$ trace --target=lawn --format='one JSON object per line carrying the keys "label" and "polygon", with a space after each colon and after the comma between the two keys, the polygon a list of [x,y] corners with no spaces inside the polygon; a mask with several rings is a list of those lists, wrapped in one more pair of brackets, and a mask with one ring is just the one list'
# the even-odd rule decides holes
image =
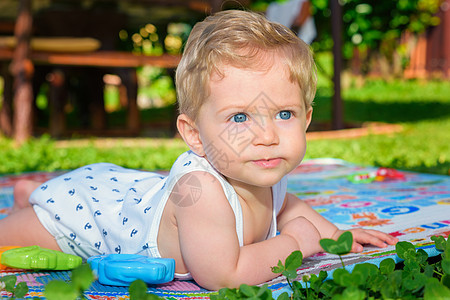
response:
{"label": "lawn", "polygon": [[[361,138],[340,140],[331,139],[309,141],[306,158],[333,157],[364,165],[374,165],[423,172],[449,175],[450,163],[450,82],[441,80],[397,80],[367,79],[363,85],[351,79],[346,79],[343,95],[345,111],[345,121],[351,123],[370,122],[402,123],[404,130],[399,133],[384,135],[369,135]],[[17,173],[26,171],[72,169],[86,164],[103,161],[112,162],[129,168],[158,169],[169,169],[178,155],[187,149],[182,141],[169,138],[155,139],[145,138],[137,140],[130,145],[127,141],[117,141],[99,142],[99,139],[92,138],[79,143],[68,142],[63,145],[47,136],[43,136],[32,140],[17,148],[11,140],[0,137],[0,173]],[[322,72],[319,77],[319,84],[314,109],[313,119],[317,122],[330,121],[332,88],[330,81]],[[143,111],[144,118],[150,111]]]}
{"label": "lawn", "polygon": [[[362,138],[343,140],[310,140],[306,158],[328,157],[334,157],[360,164],[390,167],[421,172],[450,175],[450,82],[446,81],[397,80],[387,81],[377,79],[366,81],[365,85],[361,87],[350,86],[343,91],[346,122],[381,122],[402,124],[404,129],[401,133],[386,135],[370,135]],[[332,90],[327,86],[323,84],[318,87],[314,117],[318,121],[330,120]]]}

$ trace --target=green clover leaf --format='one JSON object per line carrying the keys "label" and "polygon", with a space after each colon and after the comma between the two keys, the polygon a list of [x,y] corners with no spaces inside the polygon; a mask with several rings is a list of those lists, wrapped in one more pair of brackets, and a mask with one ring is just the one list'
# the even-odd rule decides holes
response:
{"label": "green clover leaf", "polygon": [[57,280],[53,280],[48,283],[45,287],[44,294],[46,298],[46,299],[51,300],[76,300],[79,295],[79,293],[75,286],[69,283],[63,281]]}
{"label": "green clover leaf", "polygon": [[89,265],[90,264],[83,264],[71,271],[71,280],[74,286],[79,290],[83,291],[88,289],[94,280],[94,275]]}
{"label": "green clover leaf", "polygon": [[302,261],[303,257],[301,252],[299,251],[294,251],[286,258],[285,262],[285,266],[286,270],[290,271],[292,270],[296,271],[302,264]]}
{"label": "green clover leaf", "polygon": [[381,274],[386,275],[390,274],[391,273],[395,270],[395,262],[392,258],[388,258],[383,260],[380,262],[380,270]]}
{"label": "green clover leaf", "polygon": [[398,257],[407,261],[410,260],[414,260],[414,259],[416,256],[416,250],[413,244],[409,242],[403,241],[396,243],[396,250]]}
{"label": "green clover leaf", "polygon": [[27,282],[21,282],[19,283],[18,283],[15,289],[14,294],[15,297],[20,299],[23,298],[28,293],[29,289],[26,283]]}
{"label": "green clover leaf", "polygon": [[324,251],[332,254],[343,255],[349,253],[351,250],[353,239],[352,233],[348,231],[347,231],[343,233],[342,233],[336,241],[332,239],[322,239],[320,240],[320,244]]}
{"label": "green clover leaf", "polygon": [[431,240],[435,242],[435,246],[437,250],[442,251],[444,251],[446,248],[446,241],[444,237],[442,236],[433,236],[432,235]]}

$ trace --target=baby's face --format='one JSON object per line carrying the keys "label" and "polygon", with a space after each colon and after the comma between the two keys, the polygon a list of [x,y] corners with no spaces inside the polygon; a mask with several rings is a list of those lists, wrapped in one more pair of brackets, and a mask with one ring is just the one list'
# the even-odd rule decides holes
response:
{"label": "baby's face", "polygon": [[231,66],[222,67],[224,78],[216,74],[211,75],[210,90],[210,95],[201,108],[196,122],[206,157],[211,164],[233,184],[242,184],[267,187],[275,184],[285,175],[296,167],[304,157],[306,149],[305,133],[311,118],[311,110],[305,111],[305,107],[298,84],[290,81],[287,67],[283,65],[280,58],[276,56],[270,69],[260,70],[241,69]]}

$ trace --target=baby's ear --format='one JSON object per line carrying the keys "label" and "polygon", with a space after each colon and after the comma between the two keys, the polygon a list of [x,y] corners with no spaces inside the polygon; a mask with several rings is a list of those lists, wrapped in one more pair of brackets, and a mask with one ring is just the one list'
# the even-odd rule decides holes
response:
{"label": "baby's ear", "polygon": [[195,123],[192,119],[185,114],[180,114],[177,119],[177,127],[180,134],[185,142],[193,152],[200,156],[204,156],[205,154],[202,143],[200,137],[199,132]]}
{"label": "baby's ear", "polygon": [[307,110],[306,115],[306,125],[305,130],[308,129],[308,128],[310,124],[312,119],[312,116],[313,108],[311,107]]}

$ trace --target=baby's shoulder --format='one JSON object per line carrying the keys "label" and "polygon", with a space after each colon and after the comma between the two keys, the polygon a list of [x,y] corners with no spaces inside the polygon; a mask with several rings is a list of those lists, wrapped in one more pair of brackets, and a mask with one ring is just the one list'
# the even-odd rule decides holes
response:
{"label": "baby's shoulder", "polygon": [[169,198],[171,202],[181,206],[191,205],[196,203],[202,199],[207,199],[208,202],[212,200],[227,199],[227,197],[221,182],[215,175],[205,171],[194,171],[180,175],[175,182]]}
{"label": "baby's shoulder", "polygon": [[218,177],[213,174],[206,171],[196,170],[188,173],[180,174],[176,179],[174,183],[174,189],[178,191],[183,192],[189,193],[195,190],[201,190],[202,193],[216,192],[221,190],[222,184]]}

